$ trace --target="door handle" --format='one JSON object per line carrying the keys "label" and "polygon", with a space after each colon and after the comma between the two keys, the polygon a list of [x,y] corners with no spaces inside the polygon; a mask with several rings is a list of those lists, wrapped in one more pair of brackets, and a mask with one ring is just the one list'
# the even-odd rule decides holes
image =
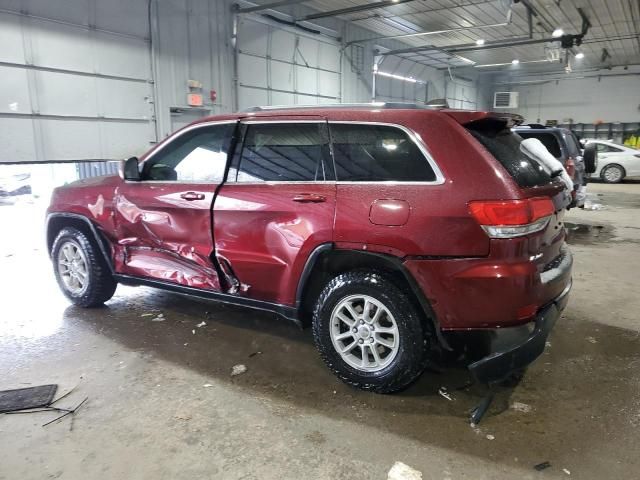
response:
{"label": "door handle", "polygon": [[292,199],[294,202],[305,203],[321,203],[326,201],[326,197],[321,195],[309,193],[302,193],[294,196]]}
{"label": "door handle", "polygon": [[189,201],[200,200],[204,200],[205,198],[205,194],[201,193],[193,192],[186,192],[182,194],[181,193],[180,197],[185,200]]}

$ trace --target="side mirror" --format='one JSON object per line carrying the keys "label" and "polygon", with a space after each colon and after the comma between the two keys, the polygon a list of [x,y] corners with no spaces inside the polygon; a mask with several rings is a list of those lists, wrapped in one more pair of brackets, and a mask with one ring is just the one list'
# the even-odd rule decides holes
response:
{"label": "side mirror", "polygon": [[137,157],[131,157],[123,162],[122,169],[122,176],[124,180],[133,181],[140,181],[141,178],[139,170],[139,161]]}

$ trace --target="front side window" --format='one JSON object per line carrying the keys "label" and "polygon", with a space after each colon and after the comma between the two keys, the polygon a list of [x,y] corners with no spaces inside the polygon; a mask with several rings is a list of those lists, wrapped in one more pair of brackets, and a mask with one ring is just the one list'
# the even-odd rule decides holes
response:
{"label": "front side window", "polygon": [[605,144],[597,143],[596,146],[598,152],[601,153],[610,153],[621,152],[622,150]]}
{"label": "front side window", "polygon": [[327,131],[325,123],[267,123],[263,124],[249,124],[245,134],[238,167],[230,172],[229,179],[233,180],[235,175],[238,182],[288,181],[296,181],[305,182],[330,180],[334,179],[333,169],[331,165]]}
{"label": "front side window", "polygon": [[219,183],[223,180],[227,159],[227,154],[235,124],[223,124],[196,128],[179,136],[160,151],[143,164],[142,180],[187,182]]}
{"label": "front side window", "polygon": [[330,129],[333,148],[337,179],[341,181],[423,181],[430,182],[436,180],[436,174],[422,152],[411,138],[403,130],[392,126],[357,124],[331,124]]}

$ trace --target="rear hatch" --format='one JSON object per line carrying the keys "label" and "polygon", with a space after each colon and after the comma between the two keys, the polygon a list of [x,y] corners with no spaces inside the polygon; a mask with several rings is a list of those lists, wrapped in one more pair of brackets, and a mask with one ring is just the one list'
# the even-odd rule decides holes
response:
{"label": "rear hatch", "polygon": [[[514,201],[505,201],[503,205],[496,205],[494,210],[500,213],[494,219],[484,213],[485,223],[494,222],[495,228],[483,227],[490,237],[504,239],[522,237],[528,238],[527,249],[530,260],[535,263],[540,273],[547,271],[562,260],[563,250],[566,235],[563,223],[566,208],[571,204],[571,195],[557,176],[551,175],[541,166],[541,162],[527,155],[520,150],[521,137],[510,130],[508,123],[505,119],[488,117],[470,122],[464,125],[467,130],[504,168],[520,188],[522,193],[522,200]],[[516,225],[514,228],[501,227],[497,224],[502,220],[503,225]],[[511,216],[505,213],[505,205],[512,210]],[[523,209],[528,211],[528,218],[526,213],[522,213]]]}

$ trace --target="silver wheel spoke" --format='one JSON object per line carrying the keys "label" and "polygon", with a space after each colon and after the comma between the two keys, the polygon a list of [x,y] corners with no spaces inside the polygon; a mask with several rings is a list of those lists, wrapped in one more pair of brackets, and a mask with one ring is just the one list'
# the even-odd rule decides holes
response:
{"label": "silver wheel spoke", "polygon": [[348,345],[344,346],[340,351],[341,353],[345,353],[351,351],[357,343],[357,342],[354,338],[354,341]]}
{"label": "silver wheel spoke", "polygon": [[353,307],[350,303],[346,303],[343,307],[347,310],[354,320],[355,321],[360,318],[360,315],[355,311]]}
{"label": "silver wheel spoke", "polygon": [[380,355],[377,348],[377,344],[376,346],[375,344],[371,346],[371,351],[373,355],[375,362],[377,365],[381,364],[381,360]]}
{"label": "silver wheel spoke", "polygon": [[385,347],[390,348],[390,349],[394,347],[394,343],[396,343],[392,340],[390,340],[377,336],[375,339],[375,341],[379,344],[383,345]]}
{"label": "silver wheel spoke", "polygon": [[344,340],[342,339],[353,337],[353,333],[351,331],[347,331],[335,337],[336,340]]}
{"label": "silver wheel spoke", "polygon": [[352,327],[355,325],[356,321],[349,318],[339,312],[339,313],[336,314],[336,317],[341,321],[350,327]]}
{"label": "silver wheel spoke", "polygon": [[363,368],[366,368],[370,366],[369,358],[368,353],[368,349],[369,345],[363,344],[361,346],[360,344],[361,354],[361,364]]}

